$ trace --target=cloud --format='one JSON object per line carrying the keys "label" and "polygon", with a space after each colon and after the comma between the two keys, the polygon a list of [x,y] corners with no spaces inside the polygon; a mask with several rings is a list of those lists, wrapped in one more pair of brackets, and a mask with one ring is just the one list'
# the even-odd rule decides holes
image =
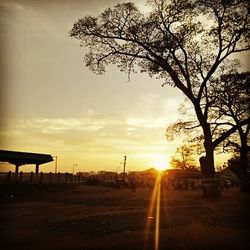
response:
{"label": "cloud", "polygon": [[103,121],[99,121],[88,119],[77,119],[73,118],[65,119],[58,119],[38,118],[34,118],[36,119],[27,120],[23,120],[21,121],[17,124],[14,126],[18,129],[22,129],[34,131],[38,131],[42,133],[49,134],[60,133],[60,134],[64,133],[69,130],[86,131],[90,132],[99,130],[104,127],[105,122]]}
{"label": "cloud", "polygon": [[[171,103],[166,104],[168,99],[174,98],[175,92],[166,88],[160,88],[161,80],[154,81],[145,74],[134,74],[128,84],[126,74],[120,72],[115,66],[110,66],[105,75],[97,76],[82,66],[82,50],[76,42],[68,37],[68,33],[77,19],[86,15],[97,15],[107,8],[125,0],[114,0],[90,1],[84,0],[74,1],[66,0],[44,1],[14,0],[2,0],[0,4],[2,11],[0,19],[2,26],[6,29],[5,38],[6,49],[4,51],[5,73],[6,105],[6,126],[0,133],[0,140],[11,150],[42,152],[50,152],[59,156],[61,164],[67,164],[76,159],[84,161],[91,161],[100,164],[119,158],[121,154],[140,155],[149,154],[152,149],[164,151],[165,127],[174,116],[175,104]],[[136,4],[143,6],[143,0],[134,0]]]}
{"label": "cloud", "polygon": [[129,119],[127,120],[127,124],[129,127],[130,131],[134,129],[134,130],[138,128],[164,128],[164,127],[166,124],[166,119],[162,118],[154,119],[150,120],[146,119],[139,119],[133,118],[135,119]]}
{"label": "cloud", "polygon": [[[154,141],[159,139],[159,136],[164,138],[164,134],[166,121],[160,118],[156,119],[153,118],[150,120],[139,118],[117,119],[103,116],[92,110],[89,115],[84,118],[35,118],[23,120],[20,120],[14,123],[1,133],[1,137],[15,138],[13,135],[21,137],[32,138],[30,139],[39,138],[45,140],[56,141],[63,144],[79,145],[84,142],[102,145],[111,145],[115,147],[115,144],[128,144],[132,146],[137,145],[141,145],[151,143],[155,143]],[[155,136],[158,132],[158,137]]]}
{"label": "cloud", "polygon": [[8,10],[13,11],[22,11],[26,8],[24,6],[19,3],[12,1],[1,1],[0,4],[0,8],[8,11]]}

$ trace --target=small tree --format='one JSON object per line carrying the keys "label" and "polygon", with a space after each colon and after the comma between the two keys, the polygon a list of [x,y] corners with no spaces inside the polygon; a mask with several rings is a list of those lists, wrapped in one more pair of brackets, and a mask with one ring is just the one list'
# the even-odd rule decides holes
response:
{"label": "small tree", "polygon": [[[243,73],[234,73],[227,75],[223,75],[221,78],[214,81],[215,97],[215,102],[214,107],[220,115],[220,117],[227,119],[229,124],[232,123],[238,125],[243,121],[250,118],[250,72],[245,72]],[[237,132],[238,132],[239,139],[233,140],[229,139],[227,145],[233,146],[238,150],[240,158],[240,177],[242,181],[243,186],[247,183],[248,175],[248,153],[250,149],[249,143],[250,143],[249,135],[250,127],[250,122],[243,126],[238,126]]]}
{"label": "small tree", "polygon": [[170,164],[177,169],[186,170],[196,170],[196,163],[194,155],[195,155],[194,149],[191,144],[188,144],[186,143],[179,147],[178,147],[174,155],[171,160]]}
{"label": "small tree", "polygon": [[[146,16],[139,12],[133,3],[118,4],[113,9],[109,8],[97,17],[87,16],[77,21],[70,32],[70,36],[80,40],[82,46],[88,47],[90,51],[85,56],[86,66],[97,73],[103,73],[108,64],[116,64],[123,71],[130,73],[138,69],[149,74],[165,80],[166,83],[176,87],[187,97],[192,104],[198,121],[202,129],[204,138],[204,146],[206,153],[205,160],[208,170],[207,177],[214,177],[214,149],[231,134],[237,130],[237,126],[229,129],[215,139],[213,138],[208,118],[208,111],[211,104],[206,98],[212,77],[218,75],[220,67],[232,64],[227,60],[230,56],[250,49],[249,16],[249,3],[245,0],[173,0],[169,1],[161,0],[148,1],[152,8],[152,12]],[[210,20],[203,23],[202,20]]]}

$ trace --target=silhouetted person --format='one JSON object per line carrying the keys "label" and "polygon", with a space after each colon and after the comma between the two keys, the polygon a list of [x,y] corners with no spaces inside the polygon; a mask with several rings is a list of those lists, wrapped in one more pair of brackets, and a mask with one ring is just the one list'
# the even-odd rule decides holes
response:
{"label": "silhouetted person", "polygon": [[223,181],[219,181],[219,187],[222,192],[224,189]]}
{"label": "silhouetted person", "polygon": [[148,180],[148,181],[147,185],[149,190],[152,190],[153,189],[153,185],[151,181],[152,180]]}
{"label": "silhouetted person", "polygon": [[196,187],[194,182],[193,179],[190,183],[190,187],[192,190],[196,190]]}
{"label": "silhouetted person", "polygon": [[188,179],[184,179],[183,182],[184,188],[187,192],[188,191],[189,185],[189,180]]}
{"label": "silhouetted person", "polygon": [[131,186],[131,190],[132,192],[136,192],[137,183],[135,179],[132,179],[130,184]]}

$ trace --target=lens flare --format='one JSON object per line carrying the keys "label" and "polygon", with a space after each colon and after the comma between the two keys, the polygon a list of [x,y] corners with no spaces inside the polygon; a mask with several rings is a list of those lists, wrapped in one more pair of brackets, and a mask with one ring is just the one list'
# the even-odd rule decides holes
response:
{"label": "lens flare", "polygon": [[[154,250],[158,250],[159,248],[159,239],[160,233],[159,235],[160,216],[160,206],[161,188],[161,184],[162,172],[159,171],[156,179],[153,191],[151,196],[148,213],[146,226],[145,235],[145,249],[146,249],[148,238],[150,227],[152,223],[154,220],[153,219],[155,218],[155,223],[154,242]],[[155,212],[155,216],[154,215]]]}

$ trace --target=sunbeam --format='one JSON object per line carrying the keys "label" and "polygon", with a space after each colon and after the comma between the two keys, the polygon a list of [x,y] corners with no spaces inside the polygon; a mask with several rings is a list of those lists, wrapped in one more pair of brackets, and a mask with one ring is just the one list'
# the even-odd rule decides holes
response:
{"label": "sunbeam", "polygon": [[[160,213],[160,207],[161,187],[161,183],[162,173],[163,172],[159,171],[156,179],[153,191],[151,196],[148,213],[146,226],[145,235],[145,249],[147,249],[148,237],[150,229],[150,226],[153,224],[151,223],[154,219],[155,220],[155,224],[154,243],[154,250],[158,250],[159,248],[159,237]],[[154,215],[155,212],[155,217]]]}
{"label": "sunbeam", "polygon": [[155,229],[155,250],[158,250],[159,246],[159,232],[160,216],[160,204],[161,188],[161,178],[162,172],[159,172],[159,176],[160,176],[159,180],[157,184],[157,193],[156,208],[156,212]]}

